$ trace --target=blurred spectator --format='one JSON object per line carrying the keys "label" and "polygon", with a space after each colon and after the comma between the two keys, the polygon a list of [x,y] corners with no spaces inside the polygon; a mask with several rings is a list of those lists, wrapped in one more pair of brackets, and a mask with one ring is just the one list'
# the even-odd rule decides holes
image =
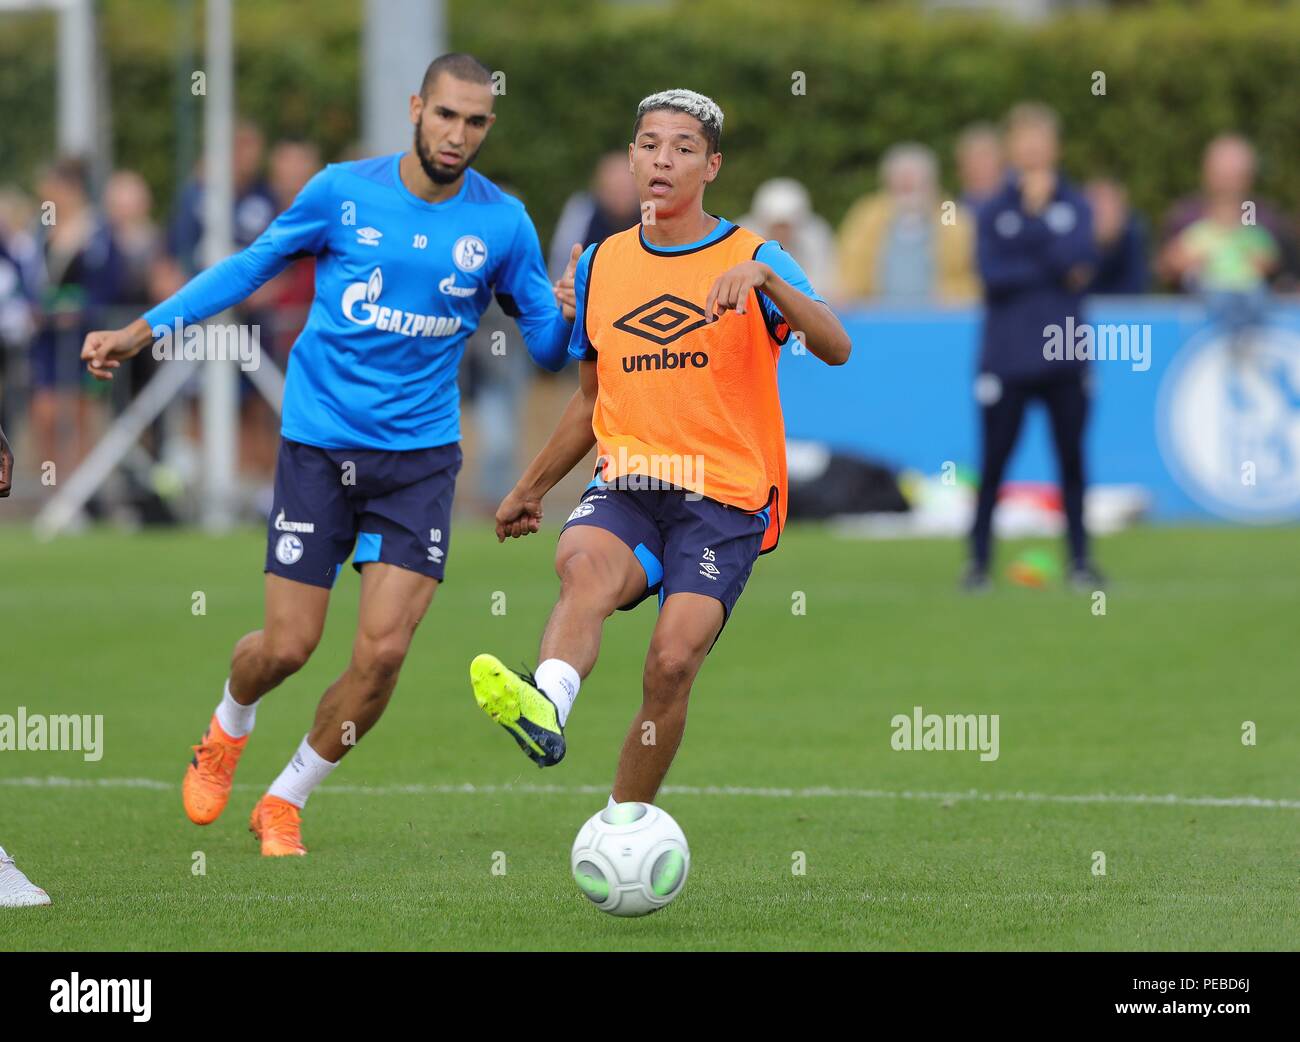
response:
{"label": "blurred spectator", "polygon": [[956,168],[961,191],[961,202],[973,212],[1001,188],[1006,174],[1000,133],[993,124],[980,122],[966,127],[958,136],[955,147]]}
{"label": "blurred spectator", "polygon": [[573,244],[578,242],[584,248],[609,236],[639,223],[641,215],[638,193],[626,151],[613,151],[603,155],[597,162],[590,190],[573,194],[564,205],[550,243],[548,267],[552,280],[559,279],[567,266]]}
{"label": "blurred spectator", "polygon": [[1094,237],[1098,253],[1097,270],[1088,291],[1094,294],[1141,294],[1147,291],[1149,279],[1146,245],[1147,236],[1143,221],[1129,209],[1126,189],[1114,179],[1098,178],[1085,185],[1085,195],[1092,209]]}
{"label": "blurred spectator", "polygon": [[1207,146],[1203,156],[1201,193],[1180,200],[1170,208],[1161,231],[1161,250],[1156,264],[1160,277],[1175,288],[1195,289],[1201,269],[1201,263],[1177,245],[1181,233],[1214,210],[1222,221],[1232,210],[1236,223],[1243,224],[1248,220],[1268,233],[1278,253],[1277,261],[1272,270],[1276,288],[1286,290],[1294,286],[1298,272],[1295,240],[1286,216],[1267,202],[1256,199],[1253,194],[1257,166],[1255,149],[1242,135],[1229,133],[1214,138]]}
{"label": "blurred spectator", "polygon": [[[234,202],[232,233],[234,249],[246,248],[266,229],[277,213],[276,199],[263,174],[266,142],[258,125],[245,118],[238,120],[234,130],[232,155]],[[204,231],[202,163],[181,190],[167,236],[168,251],[178,269],[160,272],[158,283],[175,282],[206,267],[200,252]],[[240,375],[240,469],[253,472],[268,485],[273,472],[279,429],[270,410],[265,407],[245,374]],[[263,337],[273,353],[275,320],[273,288],[267,282],[233,310],[238,322],[259,328],[259,347]]]}
{"label": "blurred spectator", "polygon": [[955,206],[948,221],[940,205],[936,162],[933,152],[923,145],[908,143],[889,148],[880,165],[883,191],[860,199],[849,209],[840,228],[838,247],[838,295],[845,299],[873,297],[892,303],[921,304],[933,301],[956,302],[972,299],[979,291],[973,267],[973,216],[961,206]]}
{"label": "blurred spectator", "polygon": [[268,182],[278,212],[282,212],[288,208],[308,181],[322,168],[319,148],[311,142],[294,139],[286,139],[278,142],[271,148],[268,165]]}
{"label": "blurred spectator", "polygon": [[832,285],[834,265],[834,238],[830,225],[813,211],[809,195],[803,183],[790,178],[773,178],[762,183],[755,192],[750,211],[735,222],[767,239],[778,241],[800,266],[815,289],[823,286],[828,293]]}
{"label": "blurred spectator", "polygon": [[[264,155],[264,140],[260,129],[249,120],[241,119],[237,124],[234,133],[233,164],[235,207],[233,229],[234,247],[241,249],[251,244],[271,222],[276,212],[276,201],[261,174]],[[181,264],[184,271],[191,274],[204,267],[203,259],[197,255],[203,233],[203,190],[201,178],[196,175],[186,182],[179,194],[174,217],[168,230],[168,251]]]}
{"label": "blurred spectator", "polygon": [[1007,118],[1007,153],[1014,172],[1001,190],[978,210],[978,255],[986,308],[975,394],[981,409],[982,465],[976,512],[971,533],[971,560],[963,584],[972,591],[987,587],[991,553],[993,513],[1005,467],[1018,439],[1025,410],[1031,399],[1041,400],[1048,411],[1060,475],[1071,566],[1071,585],[1094,590],[1102,580],[1090,560],[1083,516],[1085,477],[1083,437],[1091,402],[1085,359],[1047,351],[1048,330],[1055,330],[1058,341],[1068,335],[1073,348],[1073,329],[1084,322],[1082,293],[1095,270],[1096,254],[1089,202],[1058,173],[1059,135],[1056,115],[1045,106],[1027,102],[1012,109]]}
{"label": "blurred spectator", "polygon": [[106,184],[103,198],[104,211],[122,266],[115,302],[135,318],[153,303],[150,291],[151,268],[162,246],[159,230],[152,220],[152,194],[145,180],[135,171],[124,170],[113,173]]}
{"label": "blurred spectator", "polygon": [[[275,316],[272,335],[263,339],[263,347],[270,349],[283,368],[287,363],[289,350],[304,326],[314,297],[315,285],[315,258],[309,256],[297,260],[269,284],[269,304]],[[301,140],[284,140],[275,144],[271,150],[269,161],[269,184],[276,203],[277,214],[287,210],[307,182],[322,168],[320,153],[316,145]]]}
{"label": "blurred spectator", "polygon": [[[34,223],[34,209],[27,197],[15,189],[3,188],[0,192],[0,389],[16,387],[20,380],[19,370],[29,350],[38,315],[37,304],[41,280],[39,251],[35,240],[28,230]],[[0,395],[0,427],[13,426],[16,395]]]}
{"label": "blurred spectator", "polygon": [[1240,205],[1229,197],[1212,201],[1204,216],[1188,226],[1172,240],[1165,252],[1172,267],[1181,272],[1184,285],[1196,289],[1204,299],[1210,319],[1234,339],[1263,322],[1268,306],[1268,276],[1279,266],[1280,254],[1276,241],[1264,227],[1242,223]]}
{"label": "blurred spectator", "polygon": [[88,331],[106,326],[104,311],[116,299],[122,269],[109,226],[89,203],[86,165],[79,159],[68,158],[59,161],[41,177],[39,194],[44,201],[42,208],[40,249],[44,265],[41,324],[32,346],[32,378],[31,421],[37,461],[55,461],[68,469],[79,463],[91,446],[90,396],[96,389],[84,382],[79,348]]}
{"label": "blurred spectator", "polygon": [[0,246],[16,270],[14,276],[20,285],[28,289],[29,298],[34,305],[41,280],[42,263],[38,241],[32,232],[37,220],[37,210],[31,198],[17,188],[6,186],[0,188]]}
{"label": "blurred spectator", "polygon": [[[162,260],[164,243],[162,233],[152,218],[153,202],[152,193],[144,179],[133,170],[114,171],[106,183],[103,196],[104,212],[121,265],[118,284],[105,322],[113,329],[127,324],[160,299],[153,294],[155,268]],[[119,410],[140,392],[154,374],[156,363],[150,351],[142,351],[123,365],[123,379],[115,382],[107,389]],[[155,420],[146,433],[145,442],[153,449],[161,439],[161,424]]]}

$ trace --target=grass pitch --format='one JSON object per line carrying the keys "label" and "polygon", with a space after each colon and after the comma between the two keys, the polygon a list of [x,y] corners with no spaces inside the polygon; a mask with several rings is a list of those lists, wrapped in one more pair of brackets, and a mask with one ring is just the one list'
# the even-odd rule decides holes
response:
{"label": "grass pitch", "polygon": [[[568,875],[568,849],[581,822],[603,805],[624,731],[634,712],[653,605],[611,619],[598,669],[584,685],[568,729],[569,755],[561,766],[540,772],[474,706],[467,664],[479,650],[530,664],[557,585],[550,564],[555,532],[498,547],[483,524],[461,523],[454,534],[448,576],[420,630],[387,715],[309,802],[303,822],[309,858],[263,861],[245,825],[249,809],[306,733],[317,697],[347,662],[359,580],[346,567],[335,590],[326,636],[308,667],[264,700],[227,814],[204,829],[184,819],[178,787],[185,763],[219,697],[233,641],[260,623],[262,534],[95,534],[39,545],[20,528],[2,530],[0,712],[103,714],[103,759],[88,763],[79,752],[0,752],[0,840],[55,901],[51,908],[0,912],[0,944],[9,949],[1294,949],[1300,946],[1295,854],[1300,837],[1300,706],[1296,696],[1297,530],[1148,529],[1101,541],[1098,560],[1114,579],[1101,616],[1089,596],[1007,587],[974,599],[955,592],[962,550],[955,542],[846,542],[815,526],[789,530],[778,553],[763,558],[695,689],[686,738],[661,800],[691,841],[692,870],[681,899],[645,920],[614,920],[591,907]],[[890,719],[919,705],[928,713],[999,714],[999,759],[982,763],[975,752],[894,751]],[[1256,745],[1242,744],[1244,722],[1255,724]]]}

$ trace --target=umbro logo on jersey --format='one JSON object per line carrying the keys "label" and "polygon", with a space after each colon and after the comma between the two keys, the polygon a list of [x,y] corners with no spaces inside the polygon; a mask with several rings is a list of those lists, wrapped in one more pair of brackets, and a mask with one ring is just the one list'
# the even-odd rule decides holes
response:
{"label": "umbro logo on jersey", "polygon": [[613,322],[615,328],[661,345],[670,344],[686,334],[706,324],[708,320],[705,311],[695,304],[670,294],[663,294],[635,308]]}
{"label": "umbro logo on jersey", "polygon": [[374,227],[369,226],[357,229],[357,240],[358,244],[372,246],[378,246],[383,233]]}

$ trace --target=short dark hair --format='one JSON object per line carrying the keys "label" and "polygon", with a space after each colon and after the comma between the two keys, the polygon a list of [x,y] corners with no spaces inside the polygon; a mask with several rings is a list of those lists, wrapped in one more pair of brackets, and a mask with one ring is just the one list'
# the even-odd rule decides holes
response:
{"label": "short dark hair", "polygon": [[425,99],[441,74],[445,72],[459,80],[480,85],[488,85],[492,83],[492,72],[481,62],[469,53],[451,52],[440,56],[432,61],[428,66],[423,77],[420,90],[420,97]]}

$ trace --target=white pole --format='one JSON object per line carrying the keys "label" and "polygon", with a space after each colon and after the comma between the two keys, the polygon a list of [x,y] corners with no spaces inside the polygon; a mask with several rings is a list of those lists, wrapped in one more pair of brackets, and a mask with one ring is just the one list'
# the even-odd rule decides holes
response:
{"label": "white pole", "polygon": [[98,143],[95,131],[95,78],[96,58],[94,42],[94,12],[90,0],[63,0],[59,8],[57,23],[58,126],[57,139],[60,154],[93,158]]}
{"label": "white pole", "polygon": [[[204,231],[203,258],[207,268],[228,256],[234,247],[232,229],[234,202],[233,167],[233,56],[231,0],[206,0],[206,83],[203,212]],[[237,399],[237,375],[234,363],[208,359],[203,366],[205,372],[202,397],[203,439],[203,496],[202,519],[205,528],[216,532],[230,529],[235,517],[235,464],[238,450]],[[228,313],[215,317],[216,322],[230,323],[232,316]]]}
{"label": "white pole", "polygon": [[418,92],[421,79],[429,62],[445,51],[447,35],[444,0],[425,0],[416,4],[405,0],[366,0],[362,36],[362,132],[367,153],[374,155],[410,148],[413,130],[408,118],[408,98]]}
{"label": "white pole", "polygon": [[67,480],[60,480],[56,491],[34,519],[35,534],[43,541],[51,539],[75,523],[84,506],[119,464],[137,445],[141,435],[202,365],[196,362],[168,361],[159,364],[154,376],[126,408],[85,459]]}

